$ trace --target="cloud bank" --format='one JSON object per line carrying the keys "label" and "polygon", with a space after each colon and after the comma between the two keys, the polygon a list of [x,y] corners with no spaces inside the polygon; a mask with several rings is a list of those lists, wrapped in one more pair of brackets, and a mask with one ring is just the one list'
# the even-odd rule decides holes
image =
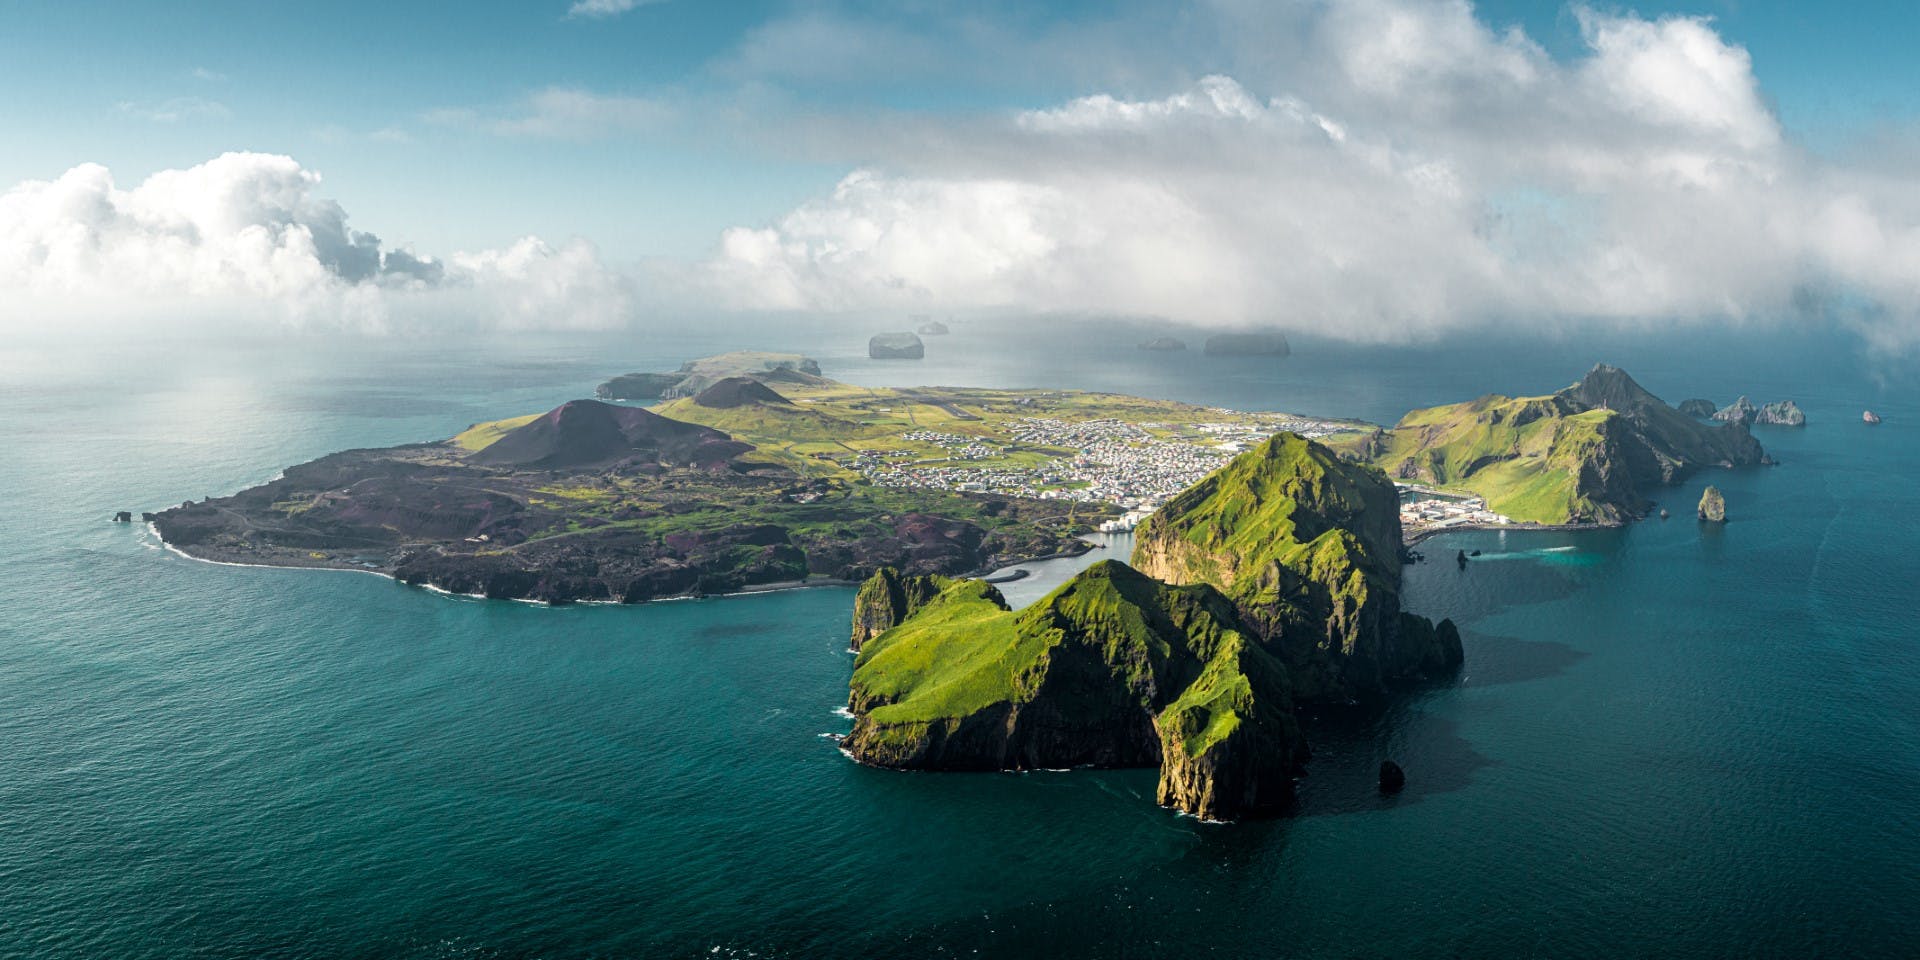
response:
{"label": "cloud bank", "polygon": [[973,307],[1150,315],[1209,325],[1277,324],[1360,340],[1400,339],[1500,321],[1647,322],[1670,318],[1773,319],[1814,310],[1844,310],[1871,335],[1895,341],[1920,332],[1920,176],[1816,158],[1791,142],[1766,102],[1748,53],[1696,17],[1645,19],[1576,9],[1585,51],[1558,61],[1518,30],[1492,30],[1466,4],[1352,0],[1326,6],[1215,3],[1220,29],[1246,51],[1223,58],[1242,67],[1143,98],[1099,93],[962,130],[927,127],[867,145],[875,158],[825,195],[763,226],[728,229],[707,270],[737,306],[823,311]]}
{"label": "cloud bank", "polygon": [[579,241],[557,248],[531,237],[504,250],[459,253],[442,260],[387,245],[371,233],[350,229],[344,209],[317,194],[320,177],[287,156],[231,152],[191,168],[160,171],[131,189],[121,189],[105,166],[81,165],[50,181],[28,181],[0,195],[0,293],[0,324],[56,323],[85,313],[105,317],[161,312],[168,306],[259,311],[286,323],[377,330],[425,319],[454,319],[467,325],[564,327],[613,325],[623,319],[630,301],[630,283],[602,265],[591,245]]}

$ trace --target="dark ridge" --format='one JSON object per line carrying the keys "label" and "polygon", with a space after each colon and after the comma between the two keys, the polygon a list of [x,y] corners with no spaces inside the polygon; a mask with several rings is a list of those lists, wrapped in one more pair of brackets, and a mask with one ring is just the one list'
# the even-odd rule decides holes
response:
{"label": "dark ridge", "polygon": [[694,404],[704,407],[716,409],[728,409],[751,405],[790,405],[788,400],[761,382],[745,376],[723,378],[693,397]]}
{"label": "dark ridge", "polygon": [[751,449],[751,445],[735,441],[720,431],[663,417],[641,408],[617,406],[590,400],[573,400],[508,433],[470,457],[475,464],[540,469],[599,467],[635,459],[674,465],[723,463]]}

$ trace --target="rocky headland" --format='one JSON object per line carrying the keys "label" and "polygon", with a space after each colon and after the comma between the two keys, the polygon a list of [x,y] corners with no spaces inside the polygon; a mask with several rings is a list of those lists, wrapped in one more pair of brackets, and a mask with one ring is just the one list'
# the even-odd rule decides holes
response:
{"label": "rocky headland", "polygon": [[1318,443],[1283,432],[1164,506],[1142,528],[1132,567],[1112,560],[1096,564],[1027,609],[1011,611],[997,591],[983,582],[880,572],[863,586],[856,603],[852,635],[858,654],[848,696],[856,724],[842,746],[861,763],[905,769],[970,770],[1158,766],[1158,803],[1202,818],[1222,820],[1282,811],[1292,799],[1292,781],[1310,752],[1293,714],[1296,702],[1329,702],[1383,696],[1391,687],[1457,671],[1462,657],[1458,631],[1399,610],[1399,531],[1392,484],[1377,469],[1345,461]]}
{"label": "rocky headland", "polygon": [[596,387],[596,397],[605,400],[649,401],[693,396],[726,379],[744,377],[767,383],[790,383],[817,384],[825,382],[817,361],[800,354],[757,351],[736,351],[689,361],[673,372],[632,373],[612,378]]}
{"label": "rocky headland", "polygon": [[1473,401],[1410,412],[1393,428],[1344,444],[1349,453],[1380,466],[1396,479],[1471,492],[1484,498],[1492,510],[1518,521],[1549,525],[1616,524],[1644,516],[1651,507],[1650,490],[1680,482],[1705,467],[1738,467],[1771,462],[1743,419],[1708,425],[1667,405],[1618,368],[1601,363],[1578,382],[1549,396],[1516,398],[1493,394]]}

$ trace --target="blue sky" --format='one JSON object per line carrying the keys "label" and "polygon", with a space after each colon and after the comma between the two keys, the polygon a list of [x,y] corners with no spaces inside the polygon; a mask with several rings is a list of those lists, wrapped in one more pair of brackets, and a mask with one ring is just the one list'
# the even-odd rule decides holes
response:
{"label": "blue sky", "polygon": [[[952,9],[930,4],[827,4],[666,0],[603,18],[568,17],[568,3],[521,1],[453,5],[340,2],[322,5],[239,2],[173,4],[82,2],[8,4],[0,34],[0,83],[9,93],[3,119],[9,147],[0,153],[0,184],[53,176],[82,161],[103,162],[126,184],[160,168],[187,166],[236,148],[288,154],[326,177],[325,192],[354,212],[356,226],[435,250],[497,245],[523,234],[593,237],[612,257],[700,255],[728,225],[763,223],[824,190],[865,158],[858,149],[799,150],[751,133],[757,111],[885,116],[892,111],[938,114],[1039,107],[1087,92],[1164,95],[1178,77],[1232,70],[1233,63],[1171,9],[1111,3],[1006,4],[990,17],[1012,34],[1031,38],[1083,29],[1105,33],[1130,20],[1184,48],[1167,63],[1140,67],[1028,64],[1003,73],[894,71],[884,62],[806,71],[749,63],[742,52],[770,25],[823,14],[906,33],[939,34]],[[1912,117],[1920,90],[1906,43],[1920,32],[1920,5],[1896,2],[1830,6],[1746,0],[1632,6],[1640,14],[1710,14],[1722,35],[1753,52],[1756,72],[1787,128],[1815,146],[1843,144],[1865,129]],[[672,101],[695,113],[745,111],[737,123],[675,121],[556,136],[503,135],[448,121],[449,112],[509,113],[526,98],[553,89]],[[1559,58],[1581,54],[1580,26],[1569,7],[1514,0],[1484,0],[1477,8],[1489,25],[1518,24]]]}
{"label": "blue sky", "polygon": [[641,326],[702,309],[858,315],[968,311],[1129,315],[1211,326],[1275,325],[1364,341],[1416,339],[1487,324],[1845,323],[1890,346],[1920,346],[1920,93],[1905,43],[1920,32],[1920,4],[1882,2],[1819,6],[1775,0],[1553,4],[1505,0],[1083,0],[1076,2],[561,0],[452,4],[10,3],[1,15],[0,324],[71,315],[200,314],[219,302],[235,316],[366,331],[465,323],[518,327]]}

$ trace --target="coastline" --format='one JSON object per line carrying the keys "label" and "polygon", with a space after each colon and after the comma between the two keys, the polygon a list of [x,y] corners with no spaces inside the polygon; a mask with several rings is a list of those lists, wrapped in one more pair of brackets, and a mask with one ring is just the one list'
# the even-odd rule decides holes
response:
{"label": "coastline", "polygon": [[1521,523],[1494,524],[1488,523],[1463,523],[1425,529],[1411,533],[1403,533],[1403,547],[1410,547],[1429,539],[1448,533],[1471,531],[1567,532],[1573,532],[1615,529],[1626,526],[1624,522],[1612,523],[1590,523],[1556,524]]}
{"label": "coastline", "polygon": [[[502,597],[458,593],[430,583],[412,584],[401,581],[389,570],[336,564],[249,562],[216,559],[195,555],[167,541],[158,531],[155,524],[150,521],[144,525],[147,532],[164,551],[190,561],[228,567],[264,569],[343,572],[373,575],[396,583],[452,598],[514,602],[552,608],[577,605],[620,606],[640,607],[649,603],[746,596],[795,590],[835,587],[854,588],[860,585],[859,581],[828,577],[822,577],[747,585],[738,590],[712,594],[686,593],[653,597],[636,604],[614,599],[592,599],[570,600],[559,603],[526,598]],[[1082,556],[1104,545],[1084,540],[1088,548],[1077,552],[1063,552],[1038,557],[1008,559],[983,572],[963,576],[973,579],[982,578],[993,570],[1013,565]]]}

